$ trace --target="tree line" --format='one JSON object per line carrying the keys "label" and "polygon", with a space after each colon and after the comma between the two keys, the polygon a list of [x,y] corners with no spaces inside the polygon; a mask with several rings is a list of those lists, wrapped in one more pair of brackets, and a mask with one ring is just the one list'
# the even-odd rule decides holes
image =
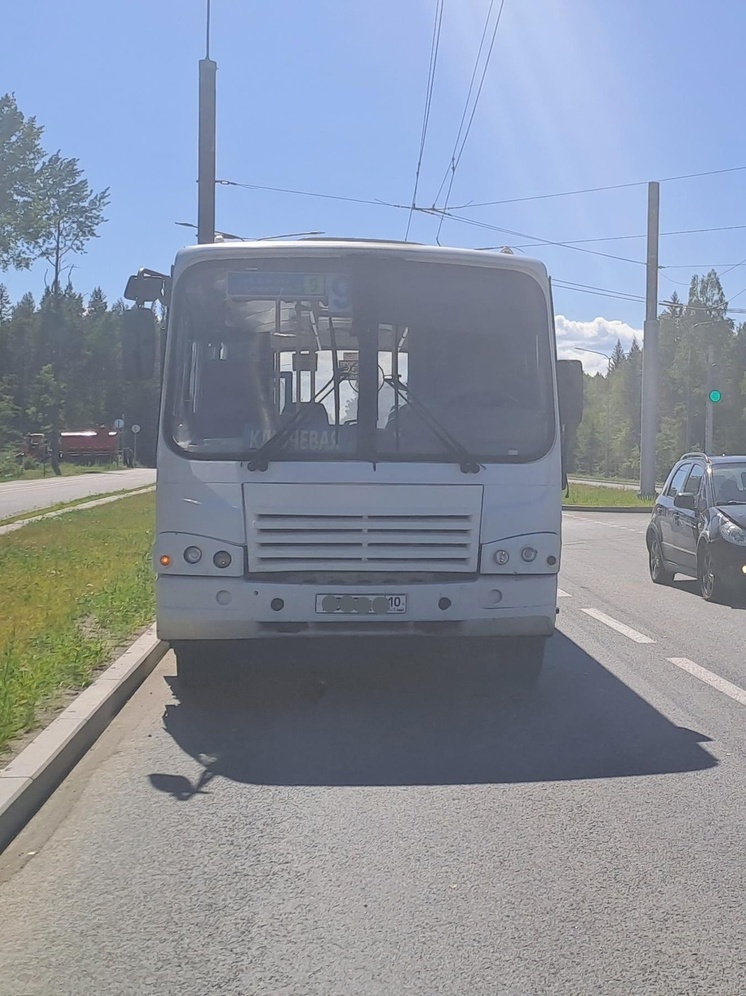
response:
{"label": "tree line", "polygon": [[[661,480],[684,452],[704,449],[707,395],[710,386],[720,391],[722,399],[714,405],[713,450],[718,453],[746,453],[746,322],[735,324],[728,316],[728,303],[715,270],[692,278],[686,302],[675,293],[660,315],[658,400],[657,473]],[[571,470],[588,474],[638,479],[640,470],[640,429],[643,350],[635,339],[626,353],[619,341],[611,355],[607,372],[585,377],[585,409],[570,462]],[[710,347],[716,365],[708,374]]]}
{"label": "tree line", "polygon": [[42,259],[50,265],[51,277],[38,305],[29,293],[13,306],[3,284],[0,288],[0,473],[11,474],[25,433],[42,432],[50,437],[53,469],[58,473],[57,440],[63,428],[84,429],[104,424],[109,426],[131,408],[144,430],[140,444],[141,454],[151,454],[154,446],[153,392],[123,385],[121,366],[121,305],[110,310],[100,290],[95,290],[86,303],[70,284],[68,257],[85,252],[87,244],[97,236],[109,198],[108,189],[93,193],[77,159],[64,157],[59,151],[48,153],[42,145],[43,130],[34,117],[24,117],[13,94],[0,95],[0,270],[27,269]]}
{"label": "tree line", "polygon": [[55,428],[75,430],[96,428],[102,424],[110,428],[116,419],[123,417],[126,425],[123,440],[127,446],[133,446],[129,426],[136,422],[143,428],[137,441],[138,461],[149,463],[154,462],[159,388],[158,382],[128,383],[123,378],[121,352],[121,316],[124,308],[120,301],[110,308],[100,289],[94,290],[87,301],[69,283],[57,293],[47,288],[38,304],[29,293],[12,306],[6,289],[0,284],[0,462],[6,475],[11,473],[25,433],[40,432],[50,435]]}

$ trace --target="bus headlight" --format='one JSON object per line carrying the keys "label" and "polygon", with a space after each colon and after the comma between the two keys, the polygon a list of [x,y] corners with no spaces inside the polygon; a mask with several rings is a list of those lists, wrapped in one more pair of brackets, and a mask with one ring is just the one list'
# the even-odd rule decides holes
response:
{"label": "bus headlight", "polygon": [[184,559],[188,564],[195,565],[202,559],[202,552],[200,548],[196,546],[188,546],[184,551],[183,555]]}
{"label": "bus headlight", "polygon": [[524,562],[529,563],[533,562],[536,558],[538,554],[537,550],[533,547],[529,546],[525,546],[521,551],[521,557]]}
{"label": "bus headlight", "polygon": [[232,558],[229,552],[224,550],[222,550],[215,553],[213,557],[213,562],[216,567],[220,569],[225,569],[229,567],[232,562]]}

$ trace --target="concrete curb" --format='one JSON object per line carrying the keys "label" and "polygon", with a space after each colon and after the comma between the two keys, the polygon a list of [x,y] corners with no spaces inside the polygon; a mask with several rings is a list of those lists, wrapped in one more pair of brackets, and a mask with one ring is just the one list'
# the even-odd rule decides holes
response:
{"label": "concrete curb", "polygon": [[153,626],[137,640],[91,685],[87,688],[13,760],[0,773],[0,853],[10,843],[90,748],[129,698],[156,666],[168,650],[168,644],[158,639]]}
{"label": "concrete curb", "polygon": [[569,505],[562,505],[562,510],[566,511],[623,513],[652,514],[653,506],[648,507],[630,506],[632,507],[618,506],[605,507],[599,506]]}

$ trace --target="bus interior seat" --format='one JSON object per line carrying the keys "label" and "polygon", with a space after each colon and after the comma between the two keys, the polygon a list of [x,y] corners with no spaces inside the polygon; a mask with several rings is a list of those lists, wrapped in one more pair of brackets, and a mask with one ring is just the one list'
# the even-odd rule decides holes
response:
{"label": "bus interior seat", "polygon": [[292,402],[285,406],[282,415],[283,422],[294,415],[296,411],[303,411],[304,415],[301,421],[301,425],[305,427],[324,428],[328,428],[330,424],[327,410],[323,403],[319,402],[302,402],[298,403]]}

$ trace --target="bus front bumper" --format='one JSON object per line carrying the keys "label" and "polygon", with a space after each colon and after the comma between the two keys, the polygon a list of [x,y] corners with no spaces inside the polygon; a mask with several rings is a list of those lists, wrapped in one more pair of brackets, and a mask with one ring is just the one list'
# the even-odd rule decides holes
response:
{"label": "bus front bumper", "polygon": [[249,578],[208,578],[161,575],[156,582],[158,636],[164,640],[239,640],[288,636],[325,637],[360,635],[393,636],[453,635],[476,636],[550,636],[555,627],[557,575],[501,575],[458,581],[411,584],[358,585],[348,589],[350,594],[367,596],[406,596],[406,612],[384,614],[319,611],[319,596],[339,593],[339,586],[291,583],[254,582]]}

